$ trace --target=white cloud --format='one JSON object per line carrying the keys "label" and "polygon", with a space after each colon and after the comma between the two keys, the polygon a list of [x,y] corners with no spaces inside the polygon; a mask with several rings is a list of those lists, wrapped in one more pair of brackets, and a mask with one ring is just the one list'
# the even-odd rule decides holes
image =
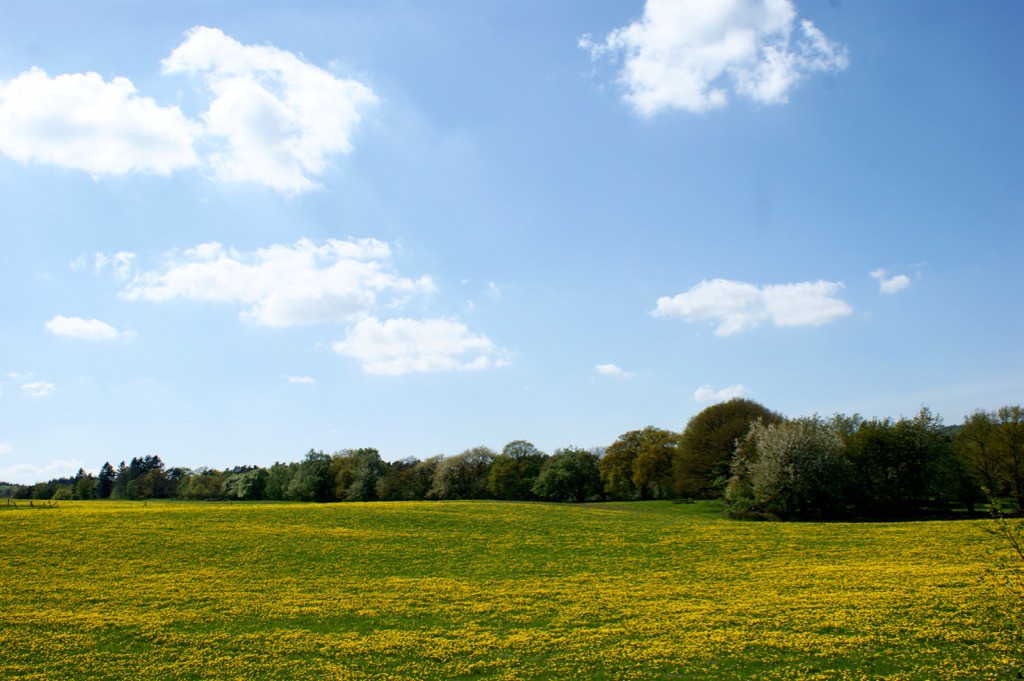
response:
{"label": "white cloud", "polygon": [[606,376],[623,379],[634,377],[635,373],[624,370],[614,364],[602,364],[595,366],[595,371],[599,374]]}
{"label": "white cloud", "polygon": [[483,335],[472,334],[464,324],[444,319],[413,320],[409,319],[390,319],[384,322],[372,317],[363,320],[351,329],[345,340],[333,343],[334,352],[360,360],[366,373],[382,375],[399,375],[417,372],[428,372],[489,369],[508,365],[505,354]]}
{"label": "white cloud", "polygon": [[701,113],[727,104],[730,90],[763,104],[785,103],[791,90],[806,74],[817,71],[841,71],[849,64],[846,48],[831,41],[808,20],[799,21],[792,0],[647,0],[641,20],[611,32],[603,42],[595,43],[586,35],[579,44],[596,58],[606,54],[623,57],[624,63],[619,79],[626,89],[624,98],[640,115],[651,116],[663,110],[676,108]]}
{"label": "white cloud", "polygon": [[414,280],[394,274],[387,265],[392,251],[386,243],[373,239],[345,240],[329,239],[319,244],[307,239],[302,239],[291,245],[274,245],[251,252],[240,252],[217,243],[206,243],[184,251],[173,251],[167,254],[163,268],[137,274],[121,295],[128,300],[164,301],[180,299],[245,305],[241,317],[263,326],[284,327],[331,322],[351,322],[365,317],[377,303],[379,295],[388,294],[399,301],[410,294],[430,294],[437,288],[427,275]]}
{"label": "white cloud", "polygon": [[13,449],[8,443],[0,442],[0,455],[4,455],[12,453]]}
{"label": "white cloud", "polygon": [[767,321],[777,326],[809,326],[826,324],[853,311],[845,301],[836,297],[843,287],[843,283],[822,281],[760,286],[748,283],[721,279],[705,280],[688,291],[672,297],[660,297],[652,316],[677,317],[689,322],[706,320],[716,324],[715,335],[725,336],[754,328]]}
{"label": "white cloud", "polygon": [[38,162],[86,171],[97,177],[137,172],[165,175],[184,168],[207,166],[218,179],[230,182],[254,182],[293,196],[320,187],[316,178],[326,170],[329,156],[352,151],[352,136],[366,108],[379,100],[370,88],[356,80],[338,78],[289,52],[267,45],[243,45],[216,28],[195,27],[186,34],[186,39],[162,63],[164,74],[198,75],[211,102],[199,121],[186,117],[177,106],[159,106],[152,98],[139,95],[131,81],[119,76],[106,83],[98,73],[69,73],[52,77],[35,67],[0,85],[0,152],[20,162]]}
{"label": "white cloud", "polygon": [[748,392],[742,384],[738,384],[715,391],[710,385],[704,385],[695,390],[693,396],[693,400],[698,403],[715,402],[723,402],[737,397],[741,397]]}
{"label": "white cloud", "polygon": [[309,376],[285,376],[284,378],[289,382],[295,384],[312,385],[316,383],[315,379]]}
{"label": "white cloud", "polygon": [[232,182],[255,182],[289,194],[298,194],[320,186],[312,179],[324,171],[328,155],[352,151],[352,133],[361,120],[363,109],[379,101],[372,89],[355,80],[337,78],[328,72],[305,62],[292,53],[267,45],[243,45],[216,28],[196,27],[188,31],[186,40],[162,62],[164,73],[200,74],[213,95],[213,101],[202,116],[208,135],[223,141],[223,145],[210,156],[209,161],[218,178]]}
{"label": "white cloud", "polygon": [[87,267],[87,259],[86,254],[82,253],[74,260],[69,264],[69,268],[74,272],[79,272],[83,270]]}
{"label": "white cloud", "polygon": [[75,317],[66,317],[57,315],[45,323],[45,327],[55,335],[94,340],[109,340],[116,339],[121,335],[117,329],[99,320],[93,319],[88,320]]}
{"label": "white cloud", "polygon": [[139,96],[129,79],[116,78],[106,83],[98,73],[63,74],[51,78],[42,70],[33,68],[0,85],[0,152],[22,163],[35,162],[82,170],[98,177],[136,172],[165,175],[179,169],[198,165],[199,159],[192,145],[200,127],[187,119],[177,107],[159,107],[152,98]]}
{"label": "white cloud", "polygon": [[60,477],[69,477],[74,475],[78,469],[84,467],[84,461],[76,460],[57,460],[42,466],[38,466],[31,464],[17,464],[0,469],[0,480],[21,484],[33,484],[39,482],[43,482]]}
{"label": "white cloud", "polygon": [[494,300],[498,300],[501,296],[501,292],[498,286],[492,281],[488,283],[488,296]]}
{"label": "white cloud", "polygon": [[112,270],[117,278],[121,280],[126,280],[131,276],[133,264],[136,254],[124,251],[120,251],[112,254],[96,253],[94,263],[94,272],[98,274],[108,267]]}
{"label": "white cloud", "polygon": [[35,398],[42,398],[48,396],[54,391],[55,387],[52,383],[41,381],[31,381],[21,385],[24,392],[28,395]]}
{"label": "white cloud", "polygon": [[887,271],[883,269],[877,269],[871,272],[871,276],[879,282],[881,292],[887,294],[893,294],[905,289],[911,285],[911,281],[909,277],[905,275],[896,275],[889,277]]}

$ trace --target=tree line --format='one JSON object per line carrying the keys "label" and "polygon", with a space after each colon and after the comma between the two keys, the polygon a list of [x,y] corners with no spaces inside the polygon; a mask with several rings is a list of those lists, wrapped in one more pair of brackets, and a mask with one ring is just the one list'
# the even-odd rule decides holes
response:
{"label": "tree line", "polygon": [[548,454],[523,439],[510,442],[499,452],[479,446],[455,455],[385,462],[375,448],[346,449],[329,454],[311,449],[302,460],[265,467],[241,466],[223,470],[168,468],[158,456],[137,457],[115,468],[108,461],[95,476],[80,469],[77,475],[28,486],[0,483],[0,496],[42,499],[147,499],[154,498],[313,501],[319,502],[472,499],[571,502],[695,498],[723,498],[730,516],[754,518],[890,518],[948,514],[958,507],[970,513],[990,496],[1004,497],[1024,508],[1024,412],[1019,405],[972,413],[961,425],[947,426],[926,408],[912,418],[874,419],[843,415],[785,418],[754,401],[739,398],[706,408],[691,419],[681,433],[650,426],[625,433],[607,448],[585,449],[569,446]]}

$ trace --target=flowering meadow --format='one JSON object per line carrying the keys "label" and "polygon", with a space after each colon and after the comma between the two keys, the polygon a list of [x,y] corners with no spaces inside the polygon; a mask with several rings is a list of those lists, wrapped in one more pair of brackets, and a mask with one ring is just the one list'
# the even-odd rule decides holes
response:
{"label": "flowering meadow", "polygon": [[347,504],[128,502],[62,502],[55,508],[0,507],[0,678],[187,679],[451,679],[481,677],[500,679],[1015,679],[1022,653],[1012,619],[1014,606],[990,574],[999,545],[982,520],[891,523],[762,523],[725,520],[716,503],[647,502],[568,505],[474,501]]}

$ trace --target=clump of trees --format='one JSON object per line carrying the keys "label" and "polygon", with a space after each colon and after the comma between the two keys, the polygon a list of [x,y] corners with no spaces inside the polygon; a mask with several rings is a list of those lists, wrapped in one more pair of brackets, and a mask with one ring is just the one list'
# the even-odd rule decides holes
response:
{"label": "clump of trees", "polygon": [[669,498],[673,496],[673,463],[677,453],[680,434],[650,426],[643,429],[628,432],[622,435],[609,447],[599,463],[599,470],[603,484],[603,490],[609,498],[621,500]]}
{"label": "clump of trees", "polygon": [[1019,405],[992,412],[978,412],[966,419],[963,426],[948,428],[925,407],[914,418],[864,420],[858,416],[811,417],[768,423],[756,421],[737,446],[725,495],[730,514],[739,517],[794,518],[827,518],[844,517],[897,518],[948,513],[954,504],[962,504],[970,514],[985,497],[984,490],[1015,499],[1020,508],[1024,486],[1024,423]]}
{"label": "clump of trees", "polygon": [[1020,508],[1024,508],[1024,409],[1019,405],[1001,407],[996,411],[977,411],[965,419],[964,424],[957,429],[952,442],[962,465],[972,478],[992,495],[999,497],[1013,496]]}
{"label": "clump of trees", "polygon": [[948,427],[926,408],[912,418],[872,419],[850,416],[786,418],[753,401],[739,398],[703,409],[679,433],[651,426],[625,433],[606,449],[561,448],[549,456],[524,439],[511,441],[498,453],[486,447],[474,447],[455,455],[385,462],[375,448],[346,449],[331,454],[311,449],[302,460],[265,467],[243,466],[225,470],[168,468],[157,455],[138,457],[115,468],[108,461],[95,476],[80,469],[76,475],[30,486],[0,483],[0,496],[41,499],[148,499],[153,498],[312,501],[316,502],[487,499],[569,502],[687,498],[723,498],[730,516],[760,518],[894,518],[948,513],[954,505],[963,505],[970,512],[989,495],[1014,500],[1018,507],[1024,506],[1024,412],[1019,405],[973,413],[961,425]]}
{"label": "clump of trees", "polygon": [[346,449],[331,454],[311,449],[300,462],[276,463],[269,467],[242,466],[224,470],[168,468],[158,456],[136,458],[115,468],[107,462],[96,476],[80,470],[74,478],[62,478],[31,486],[0,483],[0,496],[41,499],[117,499],[130,500],[172,498],[187,500],[275,500],[320,502],[483,499],[586,502],[603,499],[598,453],[567,446],[549,456],[529,442],[519,439],[506,445],[500,455],[485,447],[475,447],[450,457],[440,455],[423,460],[408,458],[393,462],[384,461],[375,448]]}

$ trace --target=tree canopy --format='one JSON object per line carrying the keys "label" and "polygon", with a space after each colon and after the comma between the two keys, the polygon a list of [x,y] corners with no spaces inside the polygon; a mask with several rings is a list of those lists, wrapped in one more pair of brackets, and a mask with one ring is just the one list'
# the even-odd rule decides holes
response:
{"label": "tree canopy", "polygon": [[673,468],[675,493],[690,497],[709,497],[720,496],[730,475],[730,466],[738,441],[745,437],[753,423],[759,420],[766,424],[782,422],[782,416],[751,400],[742,398],[734,399],[708,407],[691,418],[679,438],[678,451]]}

